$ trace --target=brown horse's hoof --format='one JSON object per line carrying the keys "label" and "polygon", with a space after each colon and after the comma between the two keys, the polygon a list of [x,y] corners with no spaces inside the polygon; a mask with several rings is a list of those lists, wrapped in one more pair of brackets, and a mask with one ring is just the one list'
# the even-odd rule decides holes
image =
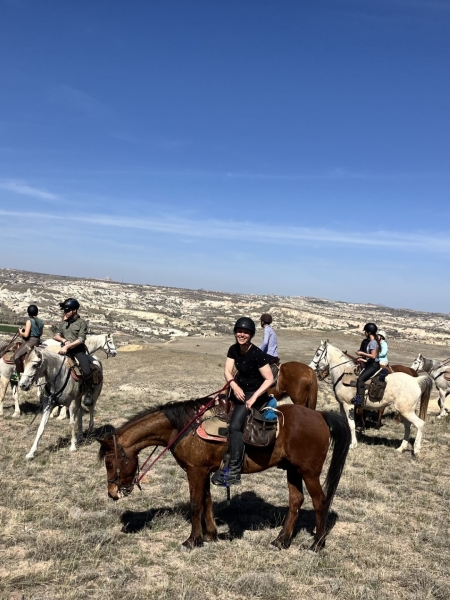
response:
{"label": "brown horse's hoof", "polygon": [[280,536],[271,542],[270,546],[271,546],[279,550],[283,550],[289,548],[291,544],[291,539],[284,537],[280,537]]}
{"label": "brown horse's hoof", "polygon": [[203,541],[207,543],[211,542],[215,542],[218,541],[218,536],[217,532],[213,533],[206,533],[204,536]]}
{"label": "brown horse's hoof", "polygon": [[325,546],[325,540],[321,540],[323,541],[314,541],[309,550],[313,552],[317,552],[324,548]]}
{"label": "brown horse's hoof", "polygon": [[180,548],[182,552],[190,551],[197,547],[201,547],[203,544],[203,538],[189,538],[183,542]]}

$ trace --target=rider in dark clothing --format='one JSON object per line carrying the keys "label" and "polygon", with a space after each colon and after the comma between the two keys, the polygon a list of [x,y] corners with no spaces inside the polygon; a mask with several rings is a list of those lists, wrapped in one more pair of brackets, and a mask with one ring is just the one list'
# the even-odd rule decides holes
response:
{"label": "rider in dark clothing", "polygon": [[[225,379],[230,382],[231,393],[230,398],[235,404],[229,428],[229,441],[230,461],[228,474],[220,470],[215,473],[212,478],[212,484],[228,486],[241,483],[241,473],[244,455],[243,427],[252,406],[258,408],[268,401],[267,390],[273,383],[273,377],[269,365],[270,357],[250,342],[256,331],[255,323],[250,318],[242,317],[236,323],[234,329],[236,343],[229,348],[225,368]],[[233,369],[238,371],[233,381]]]}
{"label": "rider in dark clothing", "polygon": [[66,354],[73,358],[77,359],[81,370],[86,388],[86,395],[83,402],[85,406],[92,406],[94,401],[92,396],[94,384],[93,383],[90,363],[85,343],[87,332],[87,322],[78,315],[78,310],[80,306],[77,300],[72,297],[59,304],[61,308],[64,312],[63,319],[59,325],[56,333],[54,339],[63,343],[59,354]]}
{"label": "rider in dark clothing", "polygon": [[363,370],[360,374],[357,381],[357,394],[352,402],[356,406],[363,406],[365,395],[365,382],[373,376],[379,369],[379,357],[380,346],[378,338],[376,334],[378,327],[373,323],[367,323],[364,327],[364,331],[366,336],[367,344],[365,351],[360,350],[356,354],[365,361],[365,366]]}

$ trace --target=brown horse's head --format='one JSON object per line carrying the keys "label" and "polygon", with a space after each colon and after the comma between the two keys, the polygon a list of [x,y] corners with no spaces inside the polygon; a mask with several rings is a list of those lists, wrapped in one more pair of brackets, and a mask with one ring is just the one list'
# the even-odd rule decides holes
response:
{"label": "brown horse's head", "polygon": [[118,440],[116,433],[113,433],[105,438],[97,439],[101,446],[99,452],[99,460],[104,459],[107,472],[108,496],[114,500],[127,496],[131,493],[136,482],[139,471],[139,466],[137,454],[129,449],[125,450]]}

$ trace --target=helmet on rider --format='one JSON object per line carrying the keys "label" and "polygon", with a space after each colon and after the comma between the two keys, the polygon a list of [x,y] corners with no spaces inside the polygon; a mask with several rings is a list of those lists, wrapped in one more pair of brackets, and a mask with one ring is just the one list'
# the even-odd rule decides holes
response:
{"label": "helmet on rider", "polygon": [[273,320],[271,315],[267,313],[263,313],[260,318],[261,322],[267,324],[271,324]]}
{"label": "helmet on rider", "polygon": [[386,332],[383,330],[378,330],[378,336],[384,338],[382,339],[386,339]]}
{"label": "helmet on rider", "polygon": [[62,310],[66,313],[71,311],[73,310],[77,310],[81,307],[79,303],[76,299],[72,298],[68,298],[70,299],[67,299],[63,302],[59,304],[61,309]]}
{"label": "helmet on rider", "polygon": [[37,316],[38,314],[38,308],[35,304],[28,306],[27,311],[28,316],[33,317]]}
{"label": "helmet on rider", "polygon": [[376,334],[378,329],[376,324],[369,322],[370,323],[366,323],[363,330],[364,330],[364,332],[375,335]]}
{"label": "helmet on rider", "polygon": [[253,337],[256,331],[256,327],[254,322],[251,318],[245,317],[240,317],[236,322],[234,328],[234,333],[236,333],[237,329],[245,329],[249,330]]}

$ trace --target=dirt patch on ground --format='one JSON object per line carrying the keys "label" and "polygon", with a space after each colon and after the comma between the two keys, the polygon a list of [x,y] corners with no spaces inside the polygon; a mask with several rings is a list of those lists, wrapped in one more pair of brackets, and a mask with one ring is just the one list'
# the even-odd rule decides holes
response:
{"label": "dirt patch on ground", "polygon": [[[243,478],[243,485],[232,493],[231,506],[226,505],[224,491],[214,488],[212,492],[220,540],[187,554],[179,551],[181,542],[190,535],[187,477],[168,453],[148,475],[142,494],[136,489],[130,497],[115,504],[107,498],[105,467],[97,462],[98,445],[94,439],[85,439],[77,453],[69,453],[68,422],[50,421],[36,459],[30,465],[23,460],[38,427],[39,417],[31,424],[38,407],[35,391],[20,396],[24,415],[17,421],[12,419],[13,401],[8,395],[5,416],[0,422],[0,451],[2,467],[2,504],[0,508],[1,598],[18,597],[35,600],[77,600],[81,597],[102,600],[106,595],[124,600],[257,599],[361,600],[446,600],[450,595],[450,553],[449,544],[450,474],[448,468],[450,419],[436,420],[436,391],[430,405],[421,457],[415,461],[410,452],[396,453],[404,429],[388,416],[379,432],[370,421],[367,431],[359,434],[359,447],[350,454],[333,506],[332,528],[324,551],[316,555],[309,552],[314,519],[311,501],[307,494],[291,549],[283,552],[269,550],[269,542],[276,537],[287,511],[288,495],[284,471],[276,469]],[[202,396],[222,386],[225,358],[232,336],[212,338],[182,338],[169,343],[158,343],[120,354],[115,359],[104,361],[105,384],[96,415],[96,427],[110,423],[117,426],[142,409],[166,402]],[[320,333],[282,331],[279,337],[281,358],[309,363],[320,341]],[[420,350],[431,357],[441,354],[434,347],[418,344],[391,343],[391,360],[409,365]],[[321,383],[318,409],[339,410],[329,387]],[[329,340],[338,347],[352,351],[359,347],[359,336],[340,335]],[[130,534],[123,529],[124,516],[136,526]],[[144,449],[142,459],[150,452]]]}

